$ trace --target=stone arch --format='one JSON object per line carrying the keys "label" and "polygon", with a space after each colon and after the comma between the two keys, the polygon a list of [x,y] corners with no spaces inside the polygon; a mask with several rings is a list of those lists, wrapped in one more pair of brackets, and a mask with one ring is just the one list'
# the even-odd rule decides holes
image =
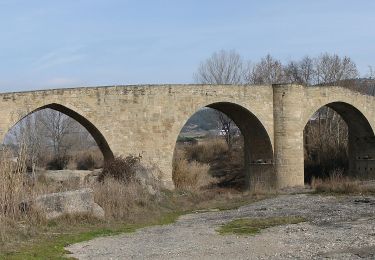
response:
{"label": "stone arch", "polygon": [[[307,123],[310,119],[313,114],[323,107],[326,106],[334,110],[346,121],[349,127],[349,122],[353,126],[355,125],[364,127],[363,131],[373,135],[375,129],[371,125],[370,121],[367,119],[366,112],[361,109],[357,105],[350,103],[346,101],[340,101],[336,100],[338,101],[333,101],[317,105],[309,108],[305,114],[302,125],[303,129]],[[355,121],[358,120],[358,122]],[[360,124],[357,123],[360,122]]]}
{"label": "stone arch", "polygon": [[111,160],[114,156],[112,151],[108,143],[103,135],[94,124],[85,117],[73,110],[63,105],[56,103],[52,103],[45,105],[43,105],[22,116],[14,123],[10,126],[8,130],[15,125],[24,118],[33,113],[37,111],[42,110],[47,108],[55,110],[60,112],[72,118],[82,125],[91,135],[94,139],[102,153],[105,160]]}
{"label": "stone arch", "polygon": [[[225,114],[234,121],[240,130],[244,138],[244,151],[245,173],[245,187],[251,187],[255,182],[260,183],[266,186],[275,186],[276,182],[276,177],[274,173],[274,159],[272,142],[268,133],[263,124],[257,116],[246,108],[238,104],[229,102],[214,102],[201,107],[201,108],[205,107],[217,110]],[[195,110],[185,121],[184,125],[192,115],[199,110]]]}
{"label": "stone arch", "polygon": [[[317,111],[321,108],[325,106],[330,108],[339,114],[346,123],[348,127],[348,142],[349,172],[351,174],[358,174],[362,175],[370,173],[371,174],[375,174],[375,140],[374,131],[369,121],[366,117],[364,113],[355,106],[346,102],[340,101],[335,101],[323,105],[315,109],[313,113],[310,114],[309,118]],[[307,124],[309,119],[306,118],[303,125],[304,129]]]}

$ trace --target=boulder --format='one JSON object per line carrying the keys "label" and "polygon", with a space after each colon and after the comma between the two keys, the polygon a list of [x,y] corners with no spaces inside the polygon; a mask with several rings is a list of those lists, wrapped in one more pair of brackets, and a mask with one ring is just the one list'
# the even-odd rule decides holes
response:
{"label": "boulder", "polygon": [[60,183],[74,183],[83,184],[85,181],[86,176],[92,173],[92,171],[88,170],[47,170],[42,172],[41,171],[40,175],[44,175],[44,177],[51,181],[52,181]]}
{"label": "boulder", "polygon": [[90,189],[83,189],[79,190],[56,193],[46,194],[37,197],[34,202],[34,206],[44,214],[47,219],[55,218],[65,214],[91,214],[95,217],[102,219],[104,218],[104,210],[97,204],[94,201],[93,191]]}

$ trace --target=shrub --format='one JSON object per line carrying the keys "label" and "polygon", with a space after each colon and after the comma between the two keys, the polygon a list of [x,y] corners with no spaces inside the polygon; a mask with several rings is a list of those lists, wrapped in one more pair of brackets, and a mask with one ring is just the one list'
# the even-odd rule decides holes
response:
{"label": "shrub", "polygon": [[102,152],[97,148],[95,149],[91,149],[84,151],[76,152],[72,154],[72,159],[73,161],[71,163],[74,168],[81,170],[79,169],[85,170],[89,169],[90,170],[102,168],[104,163],[104,158]]}
{"label": "shrub", "polygon": [[190,161],[197,161],[203,163],[209,163],[216,159],[216,157],[220,156],[228,151],[228,146],[223,139],[215,138],[214,139],[210,139],[206,141],[203,143],[189,146],[185,148],[185,157]]}
{"label": "shrub", "polygon": [[176,188],[186,190],[196,191],[209,186],[217,182],[216,179],[209,174],[209,168],[210,168],[208,164],[203,164],[196,161],[188,162],[186,159],[178,158],[174,164],[173,175],[173,180]]}
{"label": "shrub", "polygon": [[122,181],[117,180],[111,177],[106,177],[103,181],[95,184],[93,188],[94,192],[94,200],[104,209],[107,220],[123,220],[131,221],[140,220],[141,217],[148,218],[146,212],[149,211],[153,212],[153,207],[157,206],[152,200],[153,198],[138,181],[131,180],[125,183]]}
{"label": "shrub", "polygon": [[100,181],[104,181],[105,178],[110,177],[114,178],[115,180],[122,181],[126,183],[134,179],[137,170],[140,165],[140,161],[141,157],[139,156],[130,155],[126,157],[116,157],[113,159],[104,163],[103,169],[101,173],[98,177],[99,182]]}
{"label": "shrub", "polygon": [[68,164],[70,159],[69,156],[65,155],[58,155],[53,158],[47,164],[47,169],[50,170],[62,170],[66,168]]}
{"label": "shrub", "polygon": [[91,154],[88,154],[77,158],[77,170],[93,170],[95,167],[95,160]]}
{"label": "shrub", "polygon": [[343,170],[341,169],[335,169],[335,170],[331,172],[328,178],[317,178],[313,177],[312,180],[311,185],[316,191],[317,192],[338,193],[342,194],[349,193],[358,193],[362,192],[362,189],[359,181],[348,178],[350,177],[343,176]]}
{"label": "shrub", "polygon": [[25,161],[26,161],[24,156],[19,156],[19,159],[16,163],[10,160],[11,157],[9,151],[1,151],[0,158],[0,217],[7,217],[13,219],[19,217],[20,210],[18,206],[21,202],[23,198],[24,194],[24,185],[26,180],[25,176],[26,166]]}

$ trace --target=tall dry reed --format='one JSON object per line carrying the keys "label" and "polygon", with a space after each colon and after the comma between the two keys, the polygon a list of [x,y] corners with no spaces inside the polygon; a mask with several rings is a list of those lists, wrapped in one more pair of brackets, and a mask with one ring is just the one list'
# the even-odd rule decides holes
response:
{"label": "tall dry reed", "polygon": [[20,204],[26,196],[28,191],[26,189],[27,183],[26,174],[26,150],[24,146],[20,150],[19,155],[16,161],[12,161],[12,155],[9,151],[5,149],[0,152],[0,216],[5,217],[12,219],[18,218],[20,215]]}
{"label": "tall dry reed", "polygon": [[311,183],[311,187],[318,192],[335,193],[339,193],[343,194],[348,193],[360,193],[364,191],[361,186],[359,181],[348,177],[343,175],[343,169],[336,169],[331,172],[327,178],[319,178],[313,177]]}
{"label": "tall dry reed", "polygon": [[186,190],[194,191],[198,191],[204,187],[208,187],[216,183],[217,183],[217,179],[211,176],[209,173],[210,165],[201,163],[194,161],[189,162],[183,158],[179,158],[174,161],[173,176],[173,180],[176,188]]}
{"label": "tall dry reed", "polygon": [[103,181],[95,183],[93,187],[94,193],[94,200],[104,209],[107,220],[111,221],[122,220],[134,221],[138,218],[142,218],[145,212],[147,212],[154,207],[153,202],[156,198],[147,191],[140,183],[135,180],[131,180],[127,182],[117,180],[111,177],[106,177]]}

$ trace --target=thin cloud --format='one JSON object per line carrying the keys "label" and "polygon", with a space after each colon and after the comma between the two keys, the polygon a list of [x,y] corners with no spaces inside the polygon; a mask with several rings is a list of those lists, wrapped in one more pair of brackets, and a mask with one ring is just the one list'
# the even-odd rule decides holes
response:
{"label": "thin cloud", "polygon": [[42,70],[46,70],[50,68],[58,66],[72,63],[77,62],[83,60],[85,56],[81,51],[82,47],[75,47],[73,48],[68,48],[58,49],[48,53],[44,55],[32,63],[32,66],[33,70],[41,71]]}

